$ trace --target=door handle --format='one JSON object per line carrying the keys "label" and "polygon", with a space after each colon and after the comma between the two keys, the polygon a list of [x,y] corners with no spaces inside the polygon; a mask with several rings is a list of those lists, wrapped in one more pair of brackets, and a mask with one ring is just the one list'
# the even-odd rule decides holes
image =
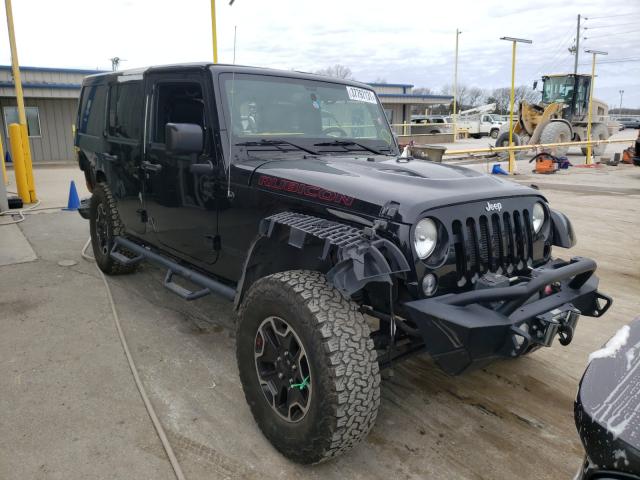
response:
{"label": "door handle", "polygon": [[209,161],[206,163],[198,164],[194,164],[190,165],[190,173],[201,175],[211,175],[214,171],[214,165]]}
{"label": "door handle", "polygon": [[147,161],[143,161],[140,167],[144,170],[154,172],[160,172],[162,169],[162,165],[158,164],[155,164]]}
{"label": "door handle", "polygon": [[118,160],[118,156],[105,153],[102,154],[102,155],[105,160],[112,162],[117,162]]}

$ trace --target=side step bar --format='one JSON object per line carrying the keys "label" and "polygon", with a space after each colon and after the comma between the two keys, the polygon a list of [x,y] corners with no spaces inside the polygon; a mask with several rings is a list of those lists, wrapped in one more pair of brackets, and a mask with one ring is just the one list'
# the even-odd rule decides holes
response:
{"label": "side step bar", "polygon": [[[198,299],[211,293],[215,293],[230,301],[234,300],[237,291],[231,287],[177,263],[165,257],[122,237],[115,237],[114,244],[110,256],[119,262],[128,265],[136,264],[143,260],[147,260],[157,265],[164,267],[168,269],[164,282],[164,286],[175,294],[188,301]],[[201,287],[201,290],[193,291],[187,289],[179,285],[172,280],[175,275],[182,277]],[[132,259],[117,251],[118,247],[122,247],[136,254]]]}

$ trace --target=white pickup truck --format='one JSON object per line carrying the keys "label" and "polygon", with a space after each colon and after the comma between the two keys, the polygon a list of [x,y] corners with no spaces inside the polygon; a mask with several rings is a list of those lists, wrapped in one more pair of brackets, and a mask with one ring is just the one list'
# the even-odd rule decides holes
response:
{"label": "white pickup truck", "polygon": [[500,115],[484,113],[476,113],[472,114],[459,114],[456,126],[457,130],[466,129],[471,137],[478,138],[485,136],[489,136],[494,139],[497,138],[501,125],[504,123]]}

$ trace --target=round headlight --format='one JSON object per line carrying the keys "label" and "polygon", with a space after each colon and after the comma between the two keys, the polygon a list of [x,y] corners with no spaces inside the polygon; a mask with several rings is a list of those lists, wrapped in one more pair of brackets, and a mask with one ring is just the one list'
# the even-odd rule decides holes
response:
{"label": "round headlight", "polygon": [[534,232],[537,234],[540,230],[545,220],[545,210],[541,203],[538,202],[534,205],[533,210],[533,216],[532,220]]}
{"label": "round headlight", "polygon": [[416,226],[414,236],[414,247],[420,259],[425,259],[434,252],[437,242],[437,227],[434,221],[428,218],[420,220]]}

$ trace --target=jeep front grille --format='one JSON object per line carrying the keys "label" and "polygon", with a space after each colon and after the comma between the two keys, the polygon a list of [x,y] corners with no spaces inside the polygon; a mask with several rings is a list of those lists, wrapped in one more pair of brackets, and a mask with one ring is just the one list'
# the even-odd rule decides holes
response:
{"label": "jeep front grille", "polygon": [[488,272],[510,275],[523,270],[532,265],[533,237],[532,226],[528,210],[489,214],[474,218],[470,217],[463,221],[457,219],[452,223],[453,243],[455,251],[458,285],[463,286],[468,282],[474,283],[482,275]]}

